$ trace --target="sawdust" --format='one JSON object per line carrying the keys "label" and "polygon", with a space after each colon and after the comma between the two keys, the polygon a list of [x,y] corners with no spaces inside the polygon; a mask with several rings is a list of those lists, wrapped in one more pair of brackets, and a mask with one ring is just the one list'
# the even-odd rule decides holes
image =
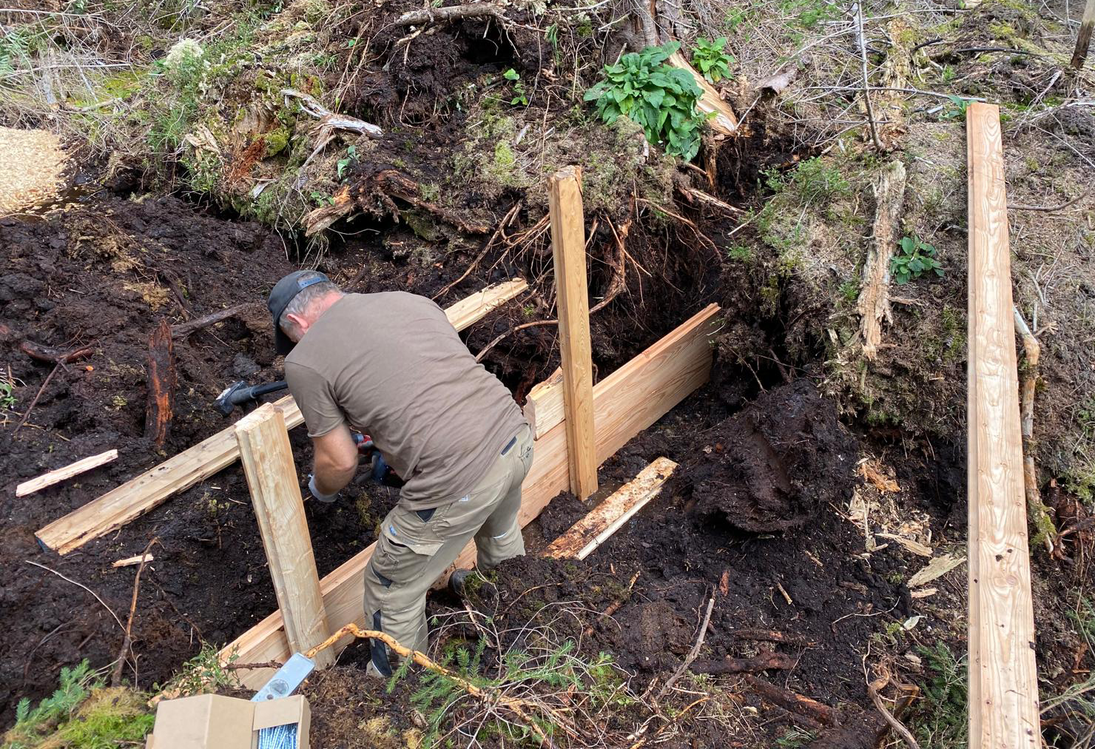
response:
{"label": "sawdust", "polygon": [[66,156],[56,135],[44,130],[24,130],[0,127],[0,215],[7,215],[55,199],[62,184]]}

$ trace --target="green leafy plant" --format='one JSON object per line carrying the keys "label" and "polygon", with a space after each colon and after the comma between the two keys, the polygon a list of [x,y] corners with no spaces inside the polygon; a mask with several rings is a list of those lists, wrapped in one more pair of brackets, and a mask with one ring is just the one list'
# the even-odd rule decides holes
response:
{"label": "green leafy plant", "polygon": [[0,410],[9,411],[16,405],[16,399],[13,393],[15,382],[9,375],[0,380]]}
{"label": "green leafy plant", "polygon": [[946,109],[941,116],[945,119],[955,119],[964,118],[971,100],[954,95],[948,95],[951,106]]}
{"label": "green leafy plant", "polygon": [[716,83],[723,79],[733,79],[728,66],[735,61],[733,57],[723,51],[727,42],[726,37],[720,37],[711,42],[700,36],[696,41],[692,56],[692,64],[709,82]]}
{"label": "green leafy plant", "polygon": [[205,642],[200,649],[199,653],[185,663],[164,687],[157,686],[157,691],[177,696],[187,696],[206,693],[224,689],[237,687],[239,683],[235,672],[225,667],[238,659],[238,655],[234,653],[229,656],[226,664],[221,660],[218,648]]}
{"label": "green leafy plant", "polygon": [[527,107],[529,103],[524,85],[521,81],[518,73],[513,68],[509,68],[503,73],[503,77],[513,83],[514,96],[509,103],[514,106],[521,105]]}
{"label": "green leafy plant", "polygon": [[667,152],[689,161],[697,154],[700,143],[700,132],[706,117],[696,111],[696,105],[702,95],[701,89],[689,73],[666,64],[666,60],[681,47],[677,41],[657,47],[648,47],[639,52],[626,54],[616,64],[605,66],[602,72],[603,78],[586,92],[584,101],[594,101],[604,122],[612,125],[622,114],[643,128],[646,139],[652,143],[664,143]]}
{"label": "green leafy plant", "polygon": [[335,202],[333,197],[317,190],[310,191],[310,196],[319,206],[334,205]]}
{"label": "green leafy plant", "polygon": [[336,165],[337,176],[339,180],[342,180],[346,169],[357,160],[356,145],[350,145],[347,149],[347,153],[345,157],[339,159]]}
{"label": "green leafy plant", "polygon": [[936,258],[937,251],[934,246],[924,242],[916,235],[903,237],[899,243],[901,251],[895,254],[891,260],[890,271],[896,283],[904,285],[914,278],[920,278],[923,274],[933,271],[938,276],[943,276],[944,272],[941,265]]}

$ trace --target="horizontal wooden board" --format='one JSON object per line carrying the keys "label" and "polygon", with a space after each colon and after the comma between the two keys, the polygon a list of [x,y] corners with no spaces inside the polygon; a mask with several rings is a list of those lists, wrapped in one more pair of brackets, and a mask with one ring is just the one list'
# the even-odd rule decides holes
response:
{"label": "horizontal wooden board", "polygon": [[[233,464],[240,456],[233,425],[221,431],[42,528],[36,534],[41,543],[61,554],[66,554],[94,539],[111,532],[153,509],[175,494],[204,480]],[[501,304],[515,297],[528,287],[523,279],[513,280],[489,287],[447,308],[445,313],[458,331],[480,320]],[[292,396],[286,396],[273,403],[281,412],[287,427],[291,429],[303,423],[303,417]]]}
{"label": "horizontal wooden board", "polygon": [[[712,360],[710,336],[719,310],[718,305],[710,305],[660,341],[593,388],[597,455],[600,463],[709,379]],[[565,424],[560,423],[534,442],[534,464],[524,482],[519,524],[523,527],[536,518],[552,499],[569,486],[569,476]],[[363,576],[365,567],[374,550],[374,543],[324,577],[320,583],[330,627],[335,630],[351,622],[363,624]],[[283,662],[291,655],[285,638],[280,612],[274,612],[225,648],[221,654],[224,659],[235,653],[239,663],[277,661]],[[260,688],[273,672],[272,668],[239,672],[245,686]],[[452,568],[471,568],[475,562],[475,547],[469,543]]]}
{"label": "horizontal wooden board", "polygon": [[82,459],[63,467],[18,484],[16,488],[16,497],[22,497],[66,480],[113,461],[118,457],[118,452],[115,448],[105,452]]}

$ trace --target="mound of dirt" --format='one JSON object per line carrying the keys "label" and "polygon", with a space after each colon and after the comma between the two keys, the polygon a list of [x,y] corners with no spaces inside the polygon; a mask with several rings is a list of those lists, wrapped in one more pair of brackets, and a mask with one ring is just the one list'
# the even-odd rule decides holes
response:
{"label": "mound of dirt", "polygon": [[713,446],[682,472],[682,479],[691,484],[696,511],[705,515],[722,514],[731,525],[749,532],[790,531],[817,516],[824,503],[849,495],[853,486],[853,468],[857,453],[854,439],[838,421],[835,405],[822,397],[811,380],[800,380],[763,394],[746,409],[725,420],[709,435]]}

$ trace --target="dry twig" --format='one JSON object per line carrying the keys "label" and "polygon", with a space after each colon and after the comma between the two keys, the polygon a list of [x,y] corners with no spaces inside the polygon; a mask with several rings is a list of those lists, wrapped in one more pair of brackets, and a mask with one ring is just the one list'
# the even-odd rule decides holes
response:
{"label": "dry twig", "polygon": [[901,737],[911,749],[919,749],[919,745],[909,730],[886,709],[881,699],[880,692],[890,681],[889,671],[882,667],[878,667],[881,674],[878,678],[868,684],[868,691],[874,704],[885,720]]}
{"label": "dry twig", "polygon": [[131,600],[131,605],[124,633],[123,643],[116,661],[112,675],[111,686],[116,687],[121,685],[122,670],[128,654],[132,651],[132,626],[135,615],[142,573],[149,559],[149,552],[154,544],[158,544],[158,537],[153,537],[146,546],[141,555],[141,561],[136,573]]}
{"label": "dry twig", "polygon": [[655,702],[660,702],[673,686],[680,678],[697,657],[704,642],[715,601],[714,595],[709,600],[695,643],[685,659],[664,684],[655,697]]}

